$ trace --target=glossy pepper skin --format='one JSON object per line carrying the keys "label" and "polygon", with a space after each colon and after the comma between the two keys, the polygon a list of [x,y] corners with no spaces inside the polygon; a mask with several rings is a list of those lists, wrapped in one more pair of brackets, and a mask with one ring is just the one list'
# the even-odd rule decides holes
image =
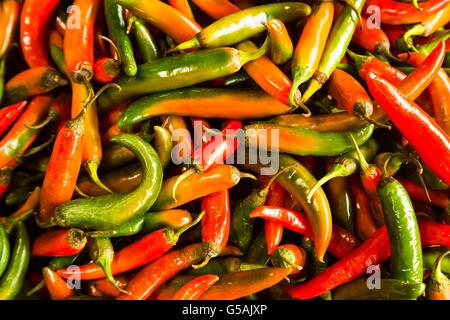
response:
{"label": "glossy pepper skin", "polygon": [[21,101],[14,104],[5,107],[0,110],[0,138],[14,122],[19,116],[24,109],[27,104],[27,101]]}
{"label": "glossy pepper skin", "polygon": [[203,295],[205,291],[206,291],[217,282],[220,278],[216,275],[205,275],[197,277],[193,279],[181,287],[174,296],[172,300],[196,300]]}
{"label": "glossy pepper skin", "polygon": [[0,279],[6,269],[7,268],[10,257],[10,244],[8,235],[5,228],[2,223],[1,225],[0,223]]}
{"label": "glossy pepper skin", "polygon": [[450,252],[448,250],[443,253],[438,257],[433,266],[430,280],[429,280],[426,291],[426,295],[427,299],[432,300],[450,300],[450,281],[447,277],[442,271],[442,264],[445,257],[447,257]]}
{"label": "glossy pepper skin", "polygon": [[286,28],[286,27],[282,21],[278,19],[272,19],[267,22],[267,27],[271,38],[270,55],[272,61],[277,65],[285,63],[291,59],[294,50],[292,41]]}
{"label": "glossy pepper skin", "polygon": [[142,215],[151,208],[157,198],[162,185],[162,167],[157,153],[144,139],[134,135],[126,134],[111,138],[111,141],[118,143],[126,147],[135,152],[141,163],[144,173],[142,181],[139,187],[130,193],[122,194],[113,194],[90,199],[78,199],[57,207],[51,222],[63,226],[78,226],[86,229],[105,230],[113,229],[118,226],[134,217]]}
{"label": "glossy pepper skin", "polygon": [[33,242],[31,253],[32,256],[50,256],[54,257],[65,256],[71,256],[80,253],[88,242],[85,234],[81,229],[70,228],[72,229],[60,229],[40,234]]}

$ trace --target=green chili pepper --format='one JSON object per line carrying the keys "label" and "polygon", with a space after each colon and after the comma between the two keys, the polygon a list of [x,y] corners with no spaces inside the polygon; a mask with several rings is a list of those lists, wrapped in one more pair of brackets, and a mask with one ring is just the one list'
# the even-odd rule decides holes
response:
{"label": "green chili pepper", "polygon": [[154,126],[155,135],[154,138],[154,146],[160,158],[163,169],[167,167],[171,160],[171,154],[173,146],[172,137],[168,130],[160,126]]}
{"label": "green chili pepper", "polygon": [[0,300],[12,300],[19,292],[23,284],[28,267],[30,255],[30,243],[28,233],[25,226],[22,222],[19,222],[16,228],[17,232],[14,247],[11,256],[10,262],[0,282]]}
{"label": "green chili pepper", "polygon": [[233,272],[241,271],[240,267],[242,263],[241,259],[234,257],[227,257],[225,258],[214,258],[210,260],[208,264],[200,268],[191,268],[188,270],[188,274],[197,276],[207,274],[214,274],[219,275],[228,273]]}
{"label": "green chili pepper", "polygon": [[[225,78],[224,85],[226,87],[231,87],[235,86],[240,85],[248,81],[252,81],[252,79],[246,72],[240,71],[236,73]],[[255,84],[254,81],[253,84]]]}
{"label": "green chili pepper", "polygon": [[377,167],[379,167],[382,171],[384,176],[394,176],[400,169],[403,164],[412,160],[408,156],[402,153],[396,153],[386,152],[377,155],[374,160]]}
{"label": "green chili pepper", "polygon": [[268,253],[266,239],[265,234],[262,229],[253,241],[249,249],[248,250],[245,261],[250,264],[265,265],[269,262],[269,257]]}
{"label": "green chili pepper", "polygon": [[[289,108],[260,89],[227,89],[205,88],[187,88],[174,91],[159,93],[139,99],[131,104],[124,112],[118,124],[120,126],[132,125],[156,116],[164,115],[194,116],[204,118],[252,119],[257,118],[263,118],[288,112]],[[258,108],[253,107],[258,104]]]}
{"label": "green chili pepper", "polygon": [[311,96],[320,89],[340,63],[346,52],[357,26],[358,21],[358,17],[365,3],[365,0],[354,0],[354,9],[346,5],[334,22],[331,30],[323,53],[316,72],[302,98],[302,102],[308,101]]}
{"label": "green chili pepper", "polygon": [[116,82],[123,89],[119,91],[113,90],[107,90],[99,97],[98,104],[100,111],[105,111],[127,100],[148,94],[182,88],[203,82],[226,76],[237,72],[243,65],[264,55],[269,45],[269,38],[267,38],[264,44],[257,50],[251,53],[242,51],[232,48],[222,48],[203,50],[176,56],[173,56],[149,62],[139,66],[137,74],[133,77],[129,77],[125,75]]}
{"label": "green chili pepper", "polygon": [[88,235],[92,238],[105,238],[122,237],[129,236],[137,234],[143,230],[144,224],[144,217],[139,216],[132,219],[124,223],[120,226],[114,230],[100,231],[89,232]]}
{"label": "green chili pepper", "polygon": [[9,260],[10,256],[10,245],[8,235],[3,225],[1,223],[0,225],[0,278],[5,270],[6,270]]}
{"label": "green chili pepper", "polygon": [[330,204],[334,222],[348,231],[354,233],[354,216],[352,204],[352,200],[350,192],[350,187],[348,178],[343,177],[339,177],[332,180],[328,183],[328,197]]}
{"label": "green chili pepper", "polygon": [[68,77],[68,72],[67,67],[65,63],[64,57],[64,53],[63,49],[54,43],[50,41],[49,46],[49,53],[58,70],[62,73],[67,77]]}
{"label": "green chili pepper", "polygon": [[448,190],[449,186],[432,172],[429,168],[429,167],[424,164],[422,164],[423,170],[422,176],[424,180],[426,185],[431,189],[438,190]]}
{"label": "green chili pepper", "polygon": [[133,16],[129,21],[129,25],[132,24],[132,29],[139,51],[142,56],[144,63],[152,61],[158,59],[161,55],[158,46],[149,30],[143,21],[137,17]]}
{"label": "green chili pepper", "polygon": [[287,2],[283,3],[277,3],[258,6],[239,11],[216,21],[205,28],[192,39],[180,44],[176,48],[179,50],[185,50],[195,48],[214,48],[233,45],[242,41],[250,38],[266,30],[265,26],[270,19],[279,19],[284,22],[296,21],[311,14],[311,7],[305,3],[297,2]]}
{"label": "green chili pepper", "polygon": [[105,0],[103,5],[106,22],[110,36],[117,47],[120,58],[122,62],[124,71],[126,75],[132,77],[137,74],[137,65],[134,56],[133,47],[126,31],[126,24],[124,18],[124,10],[121,5],[117,4],[115,0]]}
{"label": "green chili pepper", "polygon": [[6,195],[5,200],[5,204],[8,206],[16,206],[22,204],[27,200],[34,189],[34,186],[30,185],[18,188],[11,188],[12,190]]}
{"label": "green chili pepper", "polygon": [[358,279],[338,287],[333,292],[333,299],[336,300],[414,300],[425,293],[425,285],[422,283],[411,283],[394,279],[381,279],[379,288],[370,289],[366,279]]}
{"label": "green chili pepper", "polygon": [[419,231],[415,213],[413,206],[407,192],[400,182],[391,177],[388,177],[381,180],[378,189],[379,196],[381,201],[390,242],[391,252],[392,278],[410,283],[421,284],[423,279],[423,269],[422,250]]}
{"label": "green chili pepper", "polygon": [[145,233],[149,233],[162,228],[170,228],[176,230],[188,225],[192,222],[192,218],[190,213],[188,211],[179,209],[168,210],[155,212],[149,212],[145,214],[143,224],[144,224],[143,231]]}
{"label": "green chili pepper", "polygon": [[[449,250],[446,248],[438,247],[440,248],[429,248],[423,251],[423,264],[424,270],[426,270],[431,271],[433,267],[434,264],[438,258],[440,256]],[[445,256],[441,262],[441,271],[447,274],[450,274],[450,256]]]}
{"label": "green chili pepper", "polygon": [[[290,156],[284,154],[280,154],[279,161],[280,170],[290,165],[290,168],[285,171],[277,178],[277,182],[293,196],[300,204],[304,210],[312,227],[314,238],[314,242],[319,261],[322,261],[331,238],[332,228],[332,219],[330,207],[326,195],[321,187],[314,193],[309,202],[306,198],[317,181],[311,173],[302,165]],[[260,164],[245,164],[244,167],[259,173],[264,166]]]}
{"label": "green chili pepper", "polygon": [[[301,128],[284,126],[275,124],[252,124],[245,127],[246,133],[246,138],[250,147],[263,147],[269,149],[277,147],[280,152],[305,156],[335,156],[353,150],[354,146],[351,141],[350,135],[352,135],[360,146],[367,141],[372,135],[374,128],[374,124],[368,124],[360,128],[351,131],[343,132],[318,132],[313,130]],[[277,145],[272,145],[273,139]],[[275,139],[272,134],[278,135]],[[265,142],[268,146],[263,146]]]}
{"label": "green chili pepper", "polygon": [[120,145],[113,143],[107,143],[103,150],[103,155],[101,165],[101,169],[108,170],[115,169],[127,164],[131,162],[136,158],[135,154],[128,149]]}
{"label": "green chili pepper", "polygon": [[111,230],[116,228],[135,217],[142,216],[153,204],[157,198],[161,189],[163,176],[161,164],[158,155],[151,145],[147,143],[144,139],[135,135],[127,134],[123,134],[118,136],[113,137],[111,141],[127,147],[135,153],[139,160],[144,174],[140,185],[133,192],[118,194],[112,194],[90,199],[78,199],[62,205],[57,208],[51,222],[60,226],[67,227],[73,227],[77,226],[84,229],[105,230]]}

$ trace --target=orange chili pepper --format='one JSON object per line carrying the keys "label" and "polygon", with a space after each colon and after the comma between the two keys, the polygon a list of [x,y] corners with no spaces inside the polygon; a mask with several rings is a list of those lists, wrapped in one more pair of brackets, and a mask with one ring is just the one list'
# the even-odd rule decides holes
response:
{"label": "orange chili pepper", "polygon": [[15,34],[17,27],[18,27],[19,17],[21,10],[22,5],[22,1],[18,0],[6,0],[2,1],[0,11],[1,12],[0,17],[0,57],[2,57],[8,49]]}
{"label": "orange chili pepper", "polygon": [[73,289],[69,288],[68,282],[61,278],[56,272],[46,266],[42,271],[43,277],[44,282],[48,292],[52,300],[64,300],[74,295]]}
{"label": "orange chili pepper", "polygon": [[195,22],[195,18],[193,14],[192,10],[189,4],[188,0],[169,0],[168,3],[168,4],[181,12],[188,18]]}
{"label": "orange chili pepper", "polygon": [[90,288],[95,288],[95,290],[99,292],[102,296],[105,295],[109,297],[117,298],[121,293],[117,287],[121,289],[125,288],[125,287],[128,283],[130,277],[127,275],[120,275],[116,277],[115,278],[116,281],[115,286],[109,281],[106,278],[102,279],[95,280],[90,286]]}
{"label": "orange chili pepper", "polygon": [[200,8],[204,12],[215,20],[217,20],[240,10],[240,8],[235,5],[227,0],[193,0],[194,4]]}
{"label": "orange chili pepper", "polygon": [[162,126],[167,129],[171,134],[173,138],[175,133],[178,138],[174,143],[174,148],[179,147],[181,151],[177,154],[171,154],[175,157],[172,161],[180,163],[184,158],[191,156],[191,152],[193,149],[193,145],[192,140],[189,134],[187,134],[189,131],[186,122],[182,116],[176,116],[172,115],[170,116],[162,116],[163,124]]}
{"label": "orange chili pepper", "polygon": [[217,275],[208,274],[206,275],[199,276],[189,281],[180,288],[175,294],[171,300],[197,300],[212,286],[220,279]]}
{"label": "orange chili pepper", "polygon": [[397,178],[404,187],[408,193],[412,200],[420,201],[421,202],[430,203],[434,206],[436,206],[450,211],[450,200],[448,196],[447,192],[443,191],[433,190],[428,190],[429,195],[430,199],[429,201],[425,189],[421,186],[415,183],[403,178]]}
{"label": "orange chili pepper", "polygon": [[82,251],[87,243],[87,239],[85,234],[82,230],[74,228],[62,229],[46,232],[41,234],[34,240],[31,252],[32,256],[50,256],[54,257],[63,256],[70,256],[78,253]]}
{"label": "orange chili pepper", "polygon": [[291,58],[293,54],[294,49],[292,41],[284,23],[278,19],[272,19],[267,22],[267,28],[270,35],[271,40],[270,47],[270,57],[273,62],[278,65],[288,62]]}

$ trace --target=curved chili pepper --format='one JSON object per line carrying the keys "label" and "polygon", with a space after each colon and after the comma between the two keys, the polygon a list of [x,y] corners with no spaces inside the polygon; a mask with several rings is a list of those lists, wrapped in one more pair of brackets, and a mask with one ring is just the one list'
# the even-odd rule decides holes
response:
{"label": "curved chili pepper", "polygon": [[31,129],[26,126],[32,126],[39,123],[43,120],[52,100],[51,96],[44,95],[33,98],[26,109],[16,121],[7,134],[2,139],[0,142],[0,169],[10,164],[12,165],[29,147],[36,139],[41,129]]}
{"label": "curved chili pepper", "polygon": [[355,0],[355,6],[353,9],[348,6],[345,7],[334,22],[318,66],[312,79],[307,89],[302,96],[302,102],[304,103],[309,100],[312,95],[319,90],[328,79],[343,58],[354,33],[358,22],[357,15],[354,10],[356,8],[357,12],[360,12],[366,0]]}
{"label": "curved chili pepper", "polygon": [[208,15],[215,20],[218,20],[235,12],[240,11],[240,8],[231,2],[227,0],[193,0],[192,2]]}
{"label": "curved chili pepper", "polygon": [[379,8],[381,22],[384,24],[395,25],[412,24],[420,22],[443,9],[450,3],[446,0],[431,0],[420,4],[421,10],[417,10],[411,3],[404,3],[392,0],[367,0],[362,14],[368,13],[367,8],[371,6]]}
{"label": "curved chili pepper", "polygon": [[1,224],[0,225],[0,279],[4,272],[7,268],[10,257],[10,244],[8,234],[6,231],[5,227]]}
{"label": "curved chili pepper", "polygon": [[191,39],[180,44],[175,48],[178,50],[184,50],[196,48],[215,48],[233,45],[247,39],[263,31],[267,28],[262,24],[267,24],[268,20],[277,18],[285,22],[293,21],[309,15],[312,9],[307,4],[290,2],[279,3],[256,6],[234,13],[218,20],[199,32]]}
{"label": "curved chili pepper", "polygon": [[43,276],[44,280],[45,286],[52,300],[64,300],[74,295],[73,289],[69,288],[68,283],[59,276],[56,272],[46,266],[42,271]]}
{"label": "curved chili pepper", "polygon": [[21,11],[22,5],[22,0],[9,0],[1,2],[0,26],[0,30],[2,30],[0,37],[0,57],[3,57],[5,53],[9,48],[17,29],[19,20],[19,16]]}
{"label": "curved chili pepper", "polygon": [[[264,224],[265,236],[266,240],[267,252],[270,256],[272,254],[281,242],[283,234],[283,225],[272,221],[265,221]],[[284,203],[287,196],[287,192],[277,183],[275,182],[269,187],[269,191],[265,205],[272,206],[284,206]]]}
{"label": "curved chili pepper", "polygon": [[[188,225],[192,222],[191,214],[188,211],[179,209],[172,209],[156,212],[150,212],[145,214],[144,218],[144,223],[143,232],[150,232],[162,228],[167,228],[178,229]],[[204,210],[206,213],[207,215],[207,210]]]}
{"label": "curved chili pepper", "polygon": [[353,206],[355,214],[355,227],[356,233],[359,239],[365,241],[371,237],[377,230],[377,226],[372,215],[371,208],[367,197],[363,189],[360,179],[356,176],[352,176],[350,184],[353,201]]}
{"label": "curved chili pepper", "polygon": [[422,252],[419,229],[414,210],[409,197],[404,187],[398,181],[391,177],[383,179],[380,183],[378,190],[383,209],[390,243],[391,253],[391,270],[393,278],[407,282],[419,284],[423,282],[423,267]]}
{"label": "curved chili pepper", "polygon": [[134,191],[124,194],[112,194],[91,199],[78,199],[60,206],[56,208],[55,213],[50,222],[62,226],[77,226],[89,229],[102,230],[112,229],[119,226],[134,217],[142,215],[153,205],[161,189],[162,181],[162,167],[158,156],[155,150],[144,140],[137,136],[128,134],[124,134],[113,138],[110,141],[118,143],[128,148],[134,152],[140,161],[144,173],[141,184]]}
{"label": "curved chili pepper", "polygon": [[163,169],[167,167],[171,160],[171,156],[173,145],[172,141],[172,137],[169,131],[165,128],[158,126],[154,127],[155,134],[155,138],[154,145],[157,152],[160,158]]}
{"label": "curved chili pepper", "polygon": [[267,27],[271,40],[270,49],[269,51],[271,60],[277,65],[285,63],[291,59],[294,50],[292,41],[286,28],[286,27],[282,21],[278,19],[270,19],[267,23]]}
{"label": "curved chili pepper", "polygon": [[[408,101],[402,93],[385,80],[378,77],[370,72],[367,81],[372,96],[378,101],[395,125],[409,141],[425,164],[439,177],[446,183],[450,183],[450,142],[449,138],[443,130],[423,111],[414,102]],[[438,157],[434,156],[437,154],[441,155]],[[429,150],[433,150],[432,154]]]}
{"label": "curved chili pepper", "polygon": [[[271,142],[275,141],[280,152],[298,155],[311,156],[335,156],[352,150],[353,146],[348,142],[351,134],[357,139],[359,145],[365,143],[372,135],[374,128],[374,124],[369,124],[354,130],[346,132],[317,132],[313,130],[296,127],[283,126],[278,124],[262,123],[260,124],[250,124],[245,127],[246,135],[246,139],[251,147],[263,146],[269,149],[274,148]],[[272,132],[279,137],[279,142],[272,136]]]}
{"label": "curved chili pepper", "polygon": [[[151,95],[140,99],[132,103],[123,113],[118,123],[120,127],[138,123],[149,118],[160,115],[197,116],[204,118],[256,119],[287,113],[290,108],[258,89],[222,89],[200,88],[191,89],[189,88],[174,91]],[[253,107],[258,104],[258,108]]]}
{"label": "curved chili pepper", "polygon": [[210,275],[205,275],[199,276],[189,281],[180,288],[175,294],[171,300],[197,300],[212,286],[220,279],[217,275],[208,274]]}
{"label": "curved chili pepper", "polygon": [[427,286],[426,295],[427,299],[432,300],[450,300],[450,280],[442,273],[441,266],[444,258],[450,254],[450,251],[446,251],[438,257],[435,263],[434,263],[430,279]]}
{"label": "curved chili pepper", "polygon": [[27,101],[21,101],[6,107],[0,109],[0,138],[5,133],[7,129],[11,126],[20,115],[24,109],[27,104]]}
{"label": "curved chili pepper", "polygon": [[131,77],[136,75],[137,71],[137,65],[134,56],[133,47],[130,39],[126,31],[126,25],[124,15],[124,10],[122,6],[118,4],[113,0],[107,0],[103,2],[104,13],[110,37],[117,47],[120,58],[122,62],[125,74]]}
{"label": "curved chili pepper", "polygon": [[338,287],[333,292],[333,299],[336,300],[415,300],[422,295],[423,295],[425,288],[424,284],[411,283],[394,279],[380,279],[380,288],[375,290],[367,287],[367,279],[358,279]]}
{"label": "curved chili pepper", "polygon": [[29,69],[17,74],[6,83],[5,90],[5,95],[6,103],[11,104],[28,98],[34,96],[46,93],[53,90],[58,87],[68,84],[67,80],[62,75],[60,72],[52,68],[46,67],[37,67],[35,68]]}
{"label": "curved chili pepper", "polygon": [[159,48],[152,35],[147,27],[141,19],[134,17],[129,19],[133,22],[128,21],[129,24],[132,23],[132,27],[131,31],[132,31],[136,40],[139,51],[142,57],[143,62],[146,63],[154,60],[160,57],[161,53]]}
{"label": "curved chili pepper", "polygon": [[64,46],[63,42],[63,38],[60,33],[54,30],[50,32],[48,48],[49,46],[49,53],[52,60],[57,67],[57,69],[61,72],[68,78],[68,73],[67,68],[65,64],[63,46]]}
{"label": "curved chili pepper", "polygon": [[112,82],[116,80],[121,76],[122,70],[119,62],[112,58],[107,57],[103,57],[95,60],[93,68],[94,80],[101,83],[108,83]]}
{"label": "curved chili pepper", "polygon": [[222,48],[203,50],[186,54],[164,58],[138,66],[138,74],[134,77],[130,77],[124,76],[116,82],[122,89],[119,93],[108,90],[99,97],[99,107],[102,112],[114,106],[129,99],[153,93],[186,87],[191,85],[218,78],[237,72],[243,65],[252,60],[259,59],[266,51],[269,43],[268,38],[259,50],[250,53],[231,48]]}
{"label": "curved chili pepper", "polygon": [[[162,256],[176,245],[181,234],[195,225],[202,219],[204,213],[200,213],[192,223],[183,227],[178,230],[167,228],[155,231],[146,235],[137,241],[127,246],[115,253],[114,258],[111,264],[111,274],[114,275],[129,271],[144,265]],[[95,263],[92,262],[81,266],[75,273],[69,269],[62,269],[57,271],[59,275],[65,278],[75,276],[82,280],[86,280],[99,279],[105,277],[105,273],[101,267]]]}
{"label": "curved chili pepper", "polygon": [[291,270],[290,275],[296,274],[300,272],[304,267],[306,263],[307,258],[307,254],[305,250],[298,246],[291,244],[285,244],[280,246],[275,250],[271,256],[271,261],[274,267],[279,268],[290,268]]}
{"label": "curved chili pepper", "polygon": [[334,3],[330,1],[322,1],[319,6],[308,19],[304,27],[300,38],[297,44],[293,55],[292,64],[292,71],[293,83],[289,97],[289,104],[294,107],[297,103],[295,100],[295,90],[303,83],[307,81],[312,77],[318,66],[326,44],[327,38],[332,27],[334,10]]}
{"label": "curved chili pepper", "polygon": [[74,228],[69,229],[62,229],[53,231],[49,231],[40,235],[34,240],[31,252],[32,256],[50,256],[54,257],[59,256],[70,256],[79,253],[85,246],[87,242],[86,235],[82,230]]}
{"label": "curved chili pepper", "polygon": [[[251,212],[250,217],[253,218],[259,217],[280,223],[286,228],[304,235],[309,238],[314,238],[314,237],[311,225],[308,221],[308,219],[303,213],[284,208],[267,206],[262,206],[257,208]],[[336,225],[333,225],[333,230],[327,250],[338,258],[343,258],[351,253],[360,243],[358,239],[352,234]]]}
{"label": "curved chili pepper", "polygon": [[117,0],[117,3],[129,10],[138,17],[150,23],[166,34],[178,43],[185,41],[191,38],[201,31],[201,27],[194,21],[190,19],[178,10],[163,2],[158,0],[143,1],[135,0]]}
{"label": "curved chili pepper", "polygon": [[428,190],[428,197],[427,193],[423,187],[403,178],[398,178],[398,180],[404,187],[407,191],[411,199],[418,201],[427,203],[431,203],[432,205],[437,206],[446,210],[450,212],[450,200],[448,196],[447,192],[443,191],[432,190]]}
{"label": "curved chili pepper", "polygon": [[22,8],[20,26],[20,39],[22,52],[27,63],[31,68],[38,67],[51,67],[52,65],[48,56],[46,39],[47,29],[53,13],[60,2],[59,0],[47,0],[41,1],[25,0]]}

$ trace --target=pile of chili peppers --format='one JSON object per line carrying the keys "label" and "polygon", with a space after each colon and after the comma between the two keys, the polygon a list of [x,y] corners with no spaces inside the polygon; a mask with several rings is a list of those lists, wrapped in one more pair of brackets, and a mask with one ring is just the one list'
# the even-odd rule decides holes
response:
{"label": "pile of chili peppers", "polygon": [[[0,299],[117,299],[121,300],[342,299],[450,299],[450,206],[449,197],[450,171],[450,0],[413,1],[365,0],[284,2],[257,0],[5,0],[0,3]],[[263,152],[276,157],[278,167],[267,175],[270,164],[262,159],[236,161],[243,149],[249,156]]]}

